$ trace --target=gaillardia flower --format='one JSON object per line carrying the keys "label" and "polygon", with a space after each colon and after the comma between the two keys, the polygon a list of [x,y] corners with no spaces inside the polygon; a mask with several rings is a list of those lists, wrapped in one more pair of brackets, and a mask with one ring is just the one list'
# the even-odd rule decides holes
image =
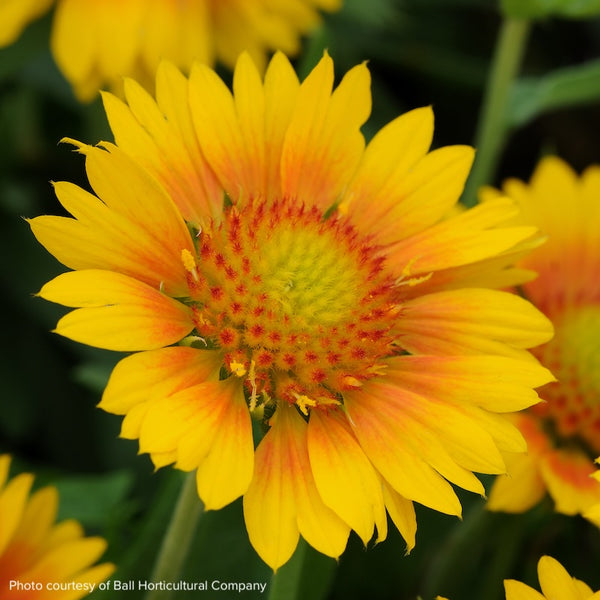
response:
{"label": "gaillardia flower", "polygon": [[[521,513],[534,505],[549,491],[558,512],[569,514],[583,513],[600,500],[600,483],[590,476],[595,470],[593,460],[600,451],[600,230],[600,167],[590,167],[579,177],[561,159],[550,157],[542,160],[528,185],[515,179],[506,182],[502,190],[519,204],[523,222],[536,225],[549,238],[545,244],[518,262],[520,266],[537,271],[540,277],[523,285],[523,293],[552,320],[556,333],[550,342],[534,350],[534,355],[554,373],[558,380],[545,386],[539,393],[545,401],[514,418],[528,442],[529,454],[508,457],[509,476],[498,477],[491,492],[488,505],[490,509]],[[488,189],[482,197],[492,202],[498,193]]]}
{"label": "gaillardia flower", "polygon": [[515,580],[504,580],[506,600],[595,600],[600,598],[600,592],[594,593],[587,584],[569,575],[565,568],[555,559],[549,556],[543,556],[538,563],[538,576],[542,594],[525,584]]}
{"label": "gaillardia flower", "polygon": [[0,591],[2,598],[13,600],[75,600],[86,596],[114,572],[114,566],[108,563],[92,566],[105,551],[106,543],[103,539],[95,537],[85,537],[78,521],[70,520],[55,524],[58,504],[58,494],[56,488],[49,486],[30,493],[34,475],[26,473],[20,474],[8,481],[10,456],[0,454]]}
{"label": "gaillardia flower", "polygon": [[263,72],[269,51],[280,50],[291,56],[297,54],[300,48],[300,36],[308,33],[320,23],[319,10],[336,11],[341,8],[342,0],[130,0],[126,2],[119,0],[3,0],[0,4],[0,47],[13,42],[29,22],[46,12],[52,4],[56,4],[51,36],[51,49],[57,65],[70,83],[79,99],[85,102],[93,99],[101,87],[107,85],[114,89],[122,89],[122,76],[130,76],[150,87],[160,60],[167,59],[187,72],[195,59],[212,65],[217,61],[232,69],[240,53],[246,49]]}
{"label": "gaillardia flower", "polygon": [[[87,176],[97,197],[69,183],[55,183],[57,197],[74,218],[45,216],[30,221],[37,239],[72,271],[43,286],[40,296],[76,309],[58,322],[57,332],[74,340],[108,349],[138,352],[122,360],[113,371],[100,407],[124,416],[122,437],[136,439],[158,467],[172,463],[182,470],[196,470],[198,492],[208,509],[218,509],[242,495],[249,538],[261,557],[275,569],[289,559],[301,535],[320,552],[337,557],[343,552],[351,528],[365,542],[386,537],[386,508],[411,549],[416,529],[413,501],[456,516],[462,509],[450,482],[483,495],[484,489],[472,472],[504,473],[501,451],[525,451],[523,436],[498,413],[521,409],[539,401],[533,389],[552,378],[524,349],[549,339],[552,325],[531,304],[513,294],[492,289],[522,276],[509,265],[537,231],[532,227],[502,227],[515,213],[513,202],[505,198],[445,219],[460,194],[473,157],[472,148],[457,146],[430,151],[434,119],[429,107],[411,111],[385,126],[366,147],[360,129],[370,113],[370,78],[365,64],[351,69],[333,92],[333,62],[327,54],[301,84],[287,59],[278,52],[267,69],[264,83],[247,53],[241,55],[234,73],[233,95],[211,69],[197,62],[188,81],[168,62],[158,72],[156,102],[134,81],[125,82],[126,104],[108,93],[103,98],[116,143],[92,147],[74,142],[86,157]],[[266,433],[255,450],[250,416],[262,421]]]}

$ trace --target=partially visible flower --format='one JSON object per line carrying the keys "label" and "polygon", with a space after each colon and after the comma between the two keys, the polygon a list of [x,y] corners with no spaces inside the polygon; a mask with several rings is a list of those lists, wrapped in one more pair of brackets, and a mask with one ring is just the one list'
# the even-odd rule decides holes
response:
{"label": "partially visible flower", "polygon": [[538,577],[542,594],[529,586],[521,582],[509,579],[504,581],[506,600],[599,600],[600,592],[594,593],[587,584],[571,576],[559,562],[550,556],[543,556],[538,563]]}
{"label": "partially visible flower", "polygon": [[5,600],[76,600],[87,595],[114,572],[114,566],[108,563],[92,566],[105,551],[106,541],[97,537],[86,537],[78,521],[70,520],[55,523],[58,504],[58,491],[50,485],[30,494],[34,476],[25,472],[8,481],[10,459],[9,455],[0,455],[0,595]]}
{"label": "partially visible flower", "polygon": [[8,45],[14,42],[20,35],[25,26],[35,19],[44,14],[52,5],[55,0],[3,0],[0,3],[0,48]]}
{"label": "partially visible flower", "polygon": [[[548,237],[547,242],[519,262],[519,266],[539,272],[539,278],[522,284],[523,293],[553,321],[556,336],[549,342],[533,351],[540,361],[554,373],[558,380],[540,389],[540,395],[546,401],[513,418],[528,442],[529,454],[506,456],[509,476],[500,476],[492,488],[488,504],[491,510],[521,512],[534,506],[548,490],[559,513],[571,514],[584,513],[600,500],[600,483],[590,476],[595,470],[593,460],[600,451],[600,167],[590,167],[579,177],[561,159],[550,157],[542,160],[528,185],[518,180],[508,180],[503,187],[504,193],[520,204],[523,223],[537,225]],[[483,200],[493,200],[498,193],[488,189],[483,191]]]}
{"label": "partially visible flower", "polygon": [[100,88],[107,85],[112,89],[121,90],[123,76],[131,76],[151,89],[160,59],[167,59],[185,71],[189,70],[194,59],[212,65],[217,61],[232,69],[240,52],[247,50],[261,71],[265,69],[268,52],[279,50],[291,56],[299,53],[301,36],[315,28],[321,22],[318,10],[339,11],[343,0],[129,0],[5,0],[0,4],[0,47],[13,42],[27,23],[43,14],[55,1],[56,5],[51,37],[51,47],[55,60],[80,100],[88,101],[94,98]]}
{"label": "partially visible flower", "polygon": [[[46,248],[75,272],[65,273],[42,287],[40,296],[76,309],[60,320],[56,331],[74,340],[109,349],[138,352],[122,360],[113,371],[100,407],[124,416],[122,436],[138,440],[157,467],[169,464],[197,473],[198,492],[208,509],[218,509],[244,494],[244,513],[250,540],[263,559],[275,569],[290,558],[301,535],[323,554],[338,557],[352,528],[366,544],[387,534],[386,510],[412,549],[416,528],[413,500],[447,514],[459,515],[462,507],[450,483],[483,495],[484,489],[472,472],[500,473],[506,470],[499,450],[525,451],[523,436],[498,413],[521,409],[539,401],[533,388],[553,379],[525,349],[550,339],[552,326],[531,304],[512,294],[494,289],[523,279],[509,264],[530,245],[537,228],[504,226],[515,214],[514,204],[505,198],[447,218],[462,191],[474,150],[459,145],[429,151],[434,129],[431,108],[413,110],[385,126],[366,147],[360,129],[371,111],[370,76],[364,63],[348,72],[334,91],[333,62],[327,54],[301,84],[287,58],[277,53],[263,78],[247,54],[241,55],[234,74],[233,95],[217,75],[205,65],[195,64],[189,81],[167,62],[158,70],[156,102],[132,80],[125,81],[126,104],[106,93],[105,106],[117,145],[88,146],[74,142],[86,158],[87,175],[97,197],[67,182],[54,184],[58,199],[75,218],[44,216],[31,220],[32,231]],[[254,451],[251,414],[266,433]]]}

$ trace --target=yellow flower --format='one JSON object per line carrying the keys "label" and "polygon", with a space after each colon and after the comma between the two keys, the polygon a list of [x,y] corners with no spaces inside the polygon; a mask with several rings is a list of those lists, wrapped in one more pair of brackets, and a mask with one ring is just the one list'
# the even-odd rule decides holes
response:
{"label": "yellow flower", "polygon": [[262,71],[266,65],[267,53],[278,49],[291,56],[297,54],[300,48],[300,37],[315,28],[320,22],[318,10],[335,11],[340,9],[343,0],[128,0],[124,3],[120,0],[3,0],[0,4],[0,47],[13,42],[28,23],[42,14],[55,2],[56,6],[52,28],[51,47],[57,65],[71,84],[78,98],[84,102],[93,99],[100,88],[107,85],[116,90],[121,89],[123,76],[132,76],[150,89],[159,61],[165,57],[185,71],[189,70],[194,59],[212,65],[217,61],[232,69],[240,52],[247,50]]}
{"label": "yellow flower", "polygon": [[10,456],[0,454],[0,595],[13,600],[75,600],[88,595],[114,571],[114,566],[108,563],[92,566],[105,551],[106,544],[103,539],[95,537],[84,537],[83,530],[77,521],[70,520],[55,524],[58,502],[58,494],[56,488],[49,486],[30,494],[34,476],[27,473],[21,474],[8,481]]}
{"label": "yellow flower", "polygon": [[[113,371],[100,407],[124,416],[122,437],[136,439],[158,467],[168,464],[197,473],[198,492],[208,509],[218,509],[242,495],[249,538],[261,557],[275,569],[290,558],[301,534],[316,549],[335,558],[343,552],[351,528],[365,542],[386,537],[386,509],[412,549],[416,528],[413,500],[450,515],[460,515],[462,509],[450,482],[482,495],[485,491],[473,472],[504,473],[501,451],[525,451],[523,436],[498,413],[527,407],[539,400],[533,389],[552,378],[524,349],[550,339],[552,326],[533,306],[513,294],[493,289],[523,276],[508,265],[526,248],[536,228],[501,226],[516,213],[512,201],[503,198],[447,219],[460,194],[474,155],[471,147],[451,146],[429,152],[434,127],[431,108],[416,109],[390,122],[366,147],[360,129],[370,113],[370,77],[365,64],[352,68],[333,92],[333,62],[327,54],[301,84],[287,59],[278,52],[267,69],[264,82],[248,54],[241,55],[234,74],[233,95],[210,68],[195,63],[189,81],[167,62],[158,69],[156,103],[135,81],[125,81],[127,104],[105,93],[105,107],[117,144],[77,145],[86,158],[87,175],[97,197],[65,181],[54,185],[58,198],[74,218],[43,216],[30,221],[34,234],[49,251],[72,270],[43,286],[40,296],[76,309],[58,322],[57,332],[73,340],[109,349],[138,352],[122,360]],[[251,415],[261,422],[266,433],[254,452]]]}
{"label": "yellow flower", "polygon": [[538,576],[542,594],[525,584],[515,580],[504,580],[506,600],[595,600],[600,597],[600,592],[594,593],[587,584],[571,576],[559,562],[550,556],[543,556],[538,563]]}
{"label": "yellow flower", "polygon": [[[523,222],[536,225],[548,236],[548,242],[520,261],[520,266],[539,272],[538,278],[523,285],[524,294],[553,321],[556,332],[554,339],[533,352],[559,379],[541,389],[540,395],[547,401],[514,418],[528,442],[529,455],[507,457],[510,477],[499,477],[491,491],[488,507],[494,510],[521,512],[535,505],[548,490],[559,513],[571,514],[583,513],[600,501],[600,483],[590,476],[594,471],[593,459],[600,452],[600,284],[600,167],[590,167],[579,177],[561,159],[550,157],[541,161],[528,185],[520,181],[508,180],[502,191],[521,205]],[[486,189],[483,197],[493,201],[497,193]]]}

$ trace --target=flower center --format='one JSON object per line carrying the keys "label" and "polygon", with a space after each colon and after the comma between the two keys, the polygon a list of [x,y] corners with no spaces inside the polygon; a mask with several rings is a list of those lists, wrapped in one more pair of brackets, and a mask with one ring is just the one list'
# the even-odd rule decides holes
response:
{"label": "flower center", "polygon": [[273,396],[294,402],[306,413],[310,406],[340,403],[342,391],[360,386],[362,382],[382,371],[381,358],[392,354],[392,329],[397,308],[396,290],[393,278],[386,272],[378,249],[362,236],[343,218],[325,218],[321,211],[284,200],[268,203],[255,201],[227,209],[222,222],[212,226],[198,235],[197,258],[183,254],[198,337],[224,352],[224,366],[232,373],[245,379],[253,403],[270,400]]}
{"label": "flower center", "polygon": [[558,434],[565,437],[579,436],[597,453],[600,449],[600,306],[588,306],[567,311],[555,324],[555,338],[538,350],[539,359],[554,372],[559,382],[544,386],[541,395],[549,402],[536,409],[554,421]]}

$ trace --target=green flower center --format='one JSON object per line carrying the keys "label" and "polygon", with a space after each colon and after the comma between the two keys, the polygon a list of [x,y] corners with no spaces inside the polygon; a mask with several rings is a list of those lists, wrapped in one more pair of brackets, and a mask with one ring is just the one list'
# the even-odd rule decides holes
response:
{"label": "green flower center", "polygon": [[567,311],[555,324],[556,333],[554,339],[544,346],[538,353],[542,362],[554,372],[559,382],[543,387],[542,396],[549,402],[540,408],[554,420],[559,434],[563,436],[580,436],[596,452],[600,451],[600,306],[586,306]]}

